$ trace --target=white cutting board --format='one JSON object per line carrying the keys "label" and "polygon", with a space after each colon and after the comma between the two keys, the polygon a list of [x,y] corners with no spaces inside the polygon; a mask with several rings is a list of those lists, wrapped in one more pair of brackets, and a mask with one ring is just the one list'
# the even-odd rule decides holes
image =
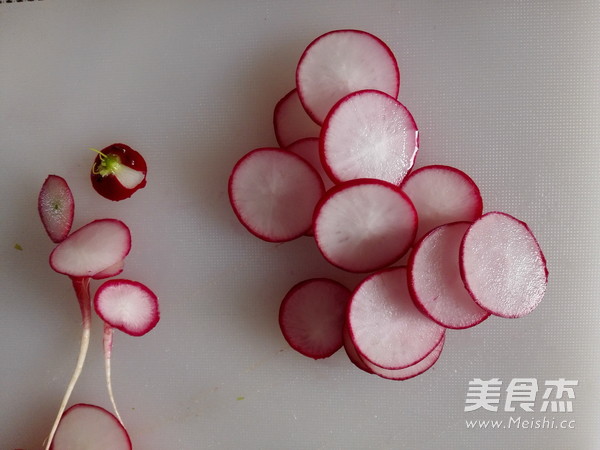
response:
{"label": "white cutting board", "polygon": [[[0,447],[38,449],[49,429],[77,356],[80,314],[68,280],[49,269],[47,259],[52,247],[37,218],[36,199],[41,183],[50,172],[68,179],[76,199],[76,227],[100,217],[119,217],[133,229],[133,247],[123,276],[146,282],[160,295],[162,312],[160,325],[143,339],[116,334],[113,358],[113,386],[136,449],[600,449],[599,273],[600,4],[596,2],[498,1],[433,2],[411,1],[108,1],[34,0],[0,4]],[[226,182],[234,162],[252,148],[275,145],[271,119],[274,104],[293,87],[295,66],[304,47],[318,35],[338,28],[357,28],[379,35],[395,52],[401,68],[400,100],[411,110],[420,128],[422,146],[417,165],[451,164],[467,172],[480,185],[486,210],[503,210],[530,224],[549,262],[550,281],[546,297],[535,313],[518,320],[492,318],[470,330],[449,332],[444,353],[431,371],[407,382],[392,382],[359,372],[341,351],[328,360],[312,361],[290,350],[276,325],[279,300],[294,283],[312,276],[331,276],[352,286],[360,279],[327,266],[309,238],[283,244],[269,244],[252,237],[237,221],[227,201]],[[102,148],[114,142],[124,142],[143,152],[149,165],[148,186],[126,202],[114,203],[100,198],[91,188],[87,173],[94,156],[89,147]],[[100,323],[95,319],[89,360],[71,400],[110,407],[103,382]],[[503,381],[498,411],[464,411],[470,381],[478,379]],[[533,411],[505,411],[506,387],[519,377],[537,381],[539,389]],[[546,382],[561,379],[577,382],[570,412],[541,411]],[[503,420],[504,429],[468,429],[466,420]]]}

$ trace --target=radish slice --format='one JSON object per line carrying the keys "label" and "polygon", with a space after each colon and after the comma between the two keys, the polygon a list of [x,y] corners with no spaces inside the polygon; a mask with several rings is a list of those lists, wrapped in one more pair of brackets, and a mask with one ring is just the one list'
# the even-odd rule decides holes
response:
{"label": "radish slice", "polygon": [[369,360],[364,361],[365,365],[375,374],[383,378],[393,380],[406,380],[418,376],[431,368],[438,360],[444,347],[445,339],[445,334],[437,345],[427,356],[417,363],[405,368],[392,370],[379,367],[368,361]]}
{"label": "radish slice", "polygon": [[329,357],[342,347],[343,341],[343,328],[347,303],[351,293],[347,288],[336,281],[324,278],[315,278],[298,283],[287,293],[281,304],[279,314],[279,324],[284,337],[291,347],[303,355],[316,359]]}
{"label": "radish slice", "polygon": [[343,345],[346,353],[350,360],[355,366],[364,371],[368,373],[374,373],[365,362],[356,349],[352,340],[347,323],[346,323],[343,329]]}
{"label": "radish slice", "polygon": [[499,212],[489,212],[473,223],[464,236],[460,251],[460,270],[465,286],[477,303],[483,308],[495,315],[508,318],[519,318],[529,313],[537,306],[544,296],[547,284],[548,274],[545,258],[537,241],[527,224],[507,214]]}
{"label": "radish slice", "polygon": [[417,306],[426,315],[444,327],[456,329],[468,328],[477,324],[489,317],[490,313],[478,306],[465,288],[460,275],[459,262],[459,250],[464,234],[471,224],[470,222],[456,222],[438,227],[426,235],[417,245],[413,251],[408,263],[408,277],[410,293]]}
{"label": "radish slice", "polygon": [[314,230],[317,246],[325,258],[335,266],[351,272],[367,272],[387,266],[401,257],[413,243],[417,227],[417,214],[408,197],[395,186],[380,180],[363,179],[349,181],[336,186],[328,191],[315,210]]}
{"label": "radish slice", "polygon": [[264,240],[272,242],[280,242],[292,240],[306,233],[311,227],[314,208],[324,191],[323,181],[314,168],[301,157],[285,150],[274,148],[259,148],[248,153],[236,164],[230,177],[228,189],[230,201],[234,211],[239,220],[251,233]]}
{"label": "radish slice", "polygon": [[314,167],[321,177],[324,183],[324,186],[326,190],[334,186],[334,184],[324,169],[320,159],[319,140],[318,138],[309,138],[311,137],[297,140],[290,145],[286,147],[286,150],[290,151],[302,157]]}
{"label": "radish slice", "polygon": [[65,179],[56,175],[49,175],[42,186],[38,198],[38,211],[43,225],[51,240],[55,243],[60,243],[68,236],[73,222],[74,214],[74,199],[71,191]]}
{"label": "radish slice", "polygon": [[418,150],[418,131],[416,123],[408,110],[394,98],[382,92],[373,90],[364,90],[351,93],[338,102],[327,116],[320,135],[321,155],[325,169],[332,179],[337,182],[360,178],[375,178],[399,185],[412,167]]}
{"label": "radish slice", "polygon": [[401,186],[402,190],[409,196],[417,211],[419,218],[419,228],[417,234],[417,240],[437,226],[452,222],[465,221],[472,222],[482,215],[483,203],[479,189],[472,179],[465,173],[453,167],[441,165],[432,165],[420,168],[412,172],[406,177]]}
{"label": "radish slice", "polygon": [[399,369],[413,365],[425,358],[438,344],[444,335],[446,329],[420,313],[410,296],[407,283],[407,267],[395,267],[382,270],[370,275],[356,288],[350,300],[348,312],[348,325],[352,339],[357,350],[363,358],[382,368],[389,369]]}
{"label": "radish slice", "polygon": [[335,30],[322,35],[309,44],[301,57],[296,70],[296,84],[301,102],[309,115],[316,123],[321,124],[331,107],[344,96],[352,92],[365,89],[375,89],[385,92],[394,97],[398,97],[400,77],[397,61],[388,46],[378,38],[366,32],[357,30]]}
{"label": "radish slice", "polygon": [[94,299],[94,307],[100,318],[111,326],[133,336],[140,336],[145,334],[155,327],[160,318],[158,298],[149,288],[139,282],[122,279],[114,279],[105,282],[97,289]]}
{"label": "radish slice", "polygon": [[92,276],[92,278],[97,280],[101,279],[108,278],[118,275],[124,270],[124,265],[125,263],[123,259],[115,264],[100,272],[99,272]]}
{"label": "radish slice", "polygon": [[128,227],[121,221],[114,219],[102,219],[91,222],[70,235],[53,250],[50,256],[50,265],[56,272],[75,277],[90,277],[109,268],[125,258],[131,247],[131,235]]}
{"label": "radish slice", "polygon": [[63,415],[51,445],[50,450],[73,450],[77,449],[94,450],[132,450],[131,441],[127,432],[114,415],[100,407],[88,404],[77,404],[70,407]]}
{"label": "radish slice", "polygon": [[276,139],[278,143],[281,147],[286,147],[299,139],[311,137],[318,137],[320,133],[320,126],[315,123],[307,114],[299,99],[297,89],[293,89],[280,100],[275,106],[273,116],[273,122]]}

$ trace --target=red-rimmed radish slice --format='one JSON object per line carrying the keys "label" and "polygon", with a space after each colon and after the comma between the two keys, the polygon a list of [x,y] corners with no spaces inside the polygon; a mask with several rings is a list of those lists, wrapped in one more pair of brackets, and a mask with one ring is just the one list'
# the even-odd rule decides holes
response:
{"label": "red-rimmed radish slice", "polygon": [[277,142],[282,147],[286,147],[297,140],[310,137],[318,137],[320,133],[320,126],[315,123],[307,114],[299,99],[297,89],[293,89],[282,98],[278,102],[274,108],[273,119],[274,130]]}
{"label": "red-rimmed radish slice", "polygon": [[443,349],[445,341],[445,334],[438,344],[430,353],[417,363],[405,368],[392,370],[379,367],[368,361],[369,360],[364,361],[365,365],[375,374],[383,378],[393,380],[406,380],[422,374],[428,370],[438,361]]}
{"label": "red-rimmed radish slice", "polygon": [[380,180],[361,179],[346,182],[338,185],[329,190],[316,208],[313,228],[317,245],[324,257],[335,266],[351,272],[366,272],[376,270],[391,264],[403,256],[413,243],[417,227],[417,214],[408,197],[396,186]]}
{"label": "red-rimmed radish slice", "polygon": [[323,182],[320,176],[308,162],[294,153],[279,148],[259,148],[248,153],[236,163],[229,180],[228,191],[231,204],[236,215],[242,224],[253,234],[266,241],[277,242],[289,241],[305,234],[311,227],[314,208],[324,192]]}
{"label": "red-rimmed radish slice", "polygon": [[471,222],[482,215],[483,203],[479,189],[473,180],[464,172],[451,166],[439,165],[430,165],[412,171],[404,180],[401,186],[402,190],[409,196],[415,207],[419,216],[419,228],[417,234],[417,240],[437,226],[452,222],[465,221]]}
{"label": "red-rimmed radish slice", "polygon": [[314,278],[299,283],[292,287],[281,303],[279,313],[279,325],[284,337],[291,347],[303,355],[315,359],[322,359],[330,356],[342,347],[343,341],[343,329],[347,304],[350,294],[350,290],[338,282],[325,278]]}
{"label": "red-rimmed radish slice", "polygon": [[92,278],[97,280],[101,279],[108,278],[118,275],[124,270],[124,264],[126,263],[122,260],[104,270],[93,275]]}
{"label": "red-rimmed radish slice", "polygon": [[509,318],[518,318],[530,313],[537,306],[544,296],[547,284],[548,274],[545,258],[537,241],[527,224],[505,213],[499,212],[489,212],[474,222],[465,233],[460,250],[460,270],[465,286],[479,305],[494,315]]}
{"label": "red-rimmed radish slice", "polygon": [[302,157],[314,167],[321,176],[323,180],[325,189],[331,188],[334,184],[327,173],[324,169],[321,162],[319,144],[319,138],[310,137],[297,140],[285,148],[290,151]]}
{"label": "red-rimmed radish slice", "polygon": [[343,345],[346,353],[350,360],[355,366],[364,371],[368,373],[374,373],[365,362],[356,349],[352,340],[348,327],[346,323],[343,329]]}
{"label": "red-rimmed radish slice", "polygon": [[129,228],[120,220],[112,219],[99,219],[86,225],[72,233],[53,250],[50,256],[50,266],[57,272],[73,277],[90,277],[109,268],[125,258],[131,247],[131,236]]}
{"label": "red-rimmed radish slice", "polygon": [[74,199],[71,191],[65,179],[56,175],[49,175],[43,184],[38,197],[38,211],[43,225],[50,239],[55,243],[60,243],[68,236],[73,222],[74,212]]}
{"label": "red-rimmed radish slice", "polygon": [[154,328],[158,322],[160,317],[158,301],[158,297],[147,287],[143,284],[138,282],[124,279],[115,279],[104,282],[97,290],[94,299],[94,308],[101,319],[111,326],[133,336],[142,336]]}
{"label": "red-rimmed radish slice", "polygon": [[476,325],[491,315],[476,303],[465,288],[460,274],[459,263],[459,251],[463,237],[472,222],[455,222],[450,224],[441,225],[430,232],[415,246],[408,262],[408,277],[410,293],[417,306],[422,312],[441,325],[448,328],[459,329],[467,328]]}
{"label": "red-rimmed radish slice", "polygon": [[131,450],[132,446],[128,433],[115,416],[106,410],[98,406],[87,404],[75,404],[64,412],[51,445],[50,450],[77,450],[81,449],[90,450]]}
{"label": "red-rimmed radish slice", "polygon": [[322,161],[325,169],[332,179],[337,182],[360,178],[375,178],[399,185],[413,166],[418,150],[418,131],[416,123],[407,108],[394,98],[382,92],[374,90],[362,90],[348,95],[342,99],[332,108],[323,125],[320,140]]}
{"label": "red-rimmed radish slice", "polygon": [[382,368],[389,369],[399,369],[414,365],[426,357],[438,344],[444,335],[446,329],[428,318],[417,309],[408,291],[406,267],[395,267],[382,270],[367,277],[355,290],[349,302],[347,321],[352,339],[357,350],[363,358]]}
{"label": "red-rimmed radish slice", "polygon": [[334,30],[320,36],[311,42],[302,54],[296,70],[296,85],[300,99],[309,116],[317,123],[321,124],[328,112],[336,102],[349,93],[365,89],[374,89],[382,91],[394,97],[398,96],[400,79],[400,75],[396,59],[389,47],[379,38],[369,33],[358,30]]}

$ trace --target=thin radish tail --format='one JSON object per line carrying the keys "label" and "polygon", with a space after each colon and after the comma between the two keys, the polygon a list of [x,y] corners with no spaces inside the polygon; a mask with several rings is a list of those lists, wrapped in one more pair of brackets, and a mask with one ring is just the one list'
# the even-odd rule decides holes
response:
{"label": "thin radish tail", "polygon": [[90,277],[82,277],[80,278],[72,278],[72,283],[80,306],[82,317],[82,332],[79,355],[77,361],[76,366],[66,390],[50,433],[46,441],[45,450],[49,450],[60,421],[65,410],[72,392],[82,371],[88,350],[90,338],[91,318]]}
{"label": "thin radish tail", "polygon": [[111,358],[113,335],[113,328],[109,324],[105,322],[104,324],[103,343],[104,352],[105,370],[105,374],[108,393],[113,409],[117,418],[122,426],[124,427],[123,421],[119,413],[114,396],[112,387],[111,366]]}

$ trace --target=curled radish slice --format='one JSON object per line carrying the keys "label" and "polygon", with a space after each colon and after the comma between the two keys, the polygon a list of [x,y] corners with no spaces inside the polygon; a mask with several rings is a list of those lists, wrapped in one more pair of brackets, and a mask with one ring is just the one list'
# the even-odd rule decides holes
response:
{"label": "curled radish slice", "polygon": [[90,277],[109,268],[125,258],[131,247],[131,236],[129,228],[121,221],[114,219],[101,219],[89,223],[71,234],[54,249],[50,256],[50,266],[57,272],[73,277]]}
{"label": "curled radish slice", "polygon": [[234,211],[239,220],[251,233],[264,240],[274,242],[280,242],[292,240],[306,233],[311,227],[314,208],[324,192],[323,181],[314,168],[300,156],[282,149],[272,148],[259,148],[248,153],[236,164],[230,177],[228,189],[230,201]]}
{"label": "curled radish slice", "polygon": [[128,433],[115,416],[103,408],[94,405],[84,404],[75,404],[64,412],[51,445],[50,450],[68,450],[72,449],[101,450],[131,450],[132,446]]}
{"label": "curled radish slice", "polygon": [[314,167],[320,175],[324,183],[324,186],[326,190],[334,186],[334,184],[324,169],[322,165],[320,157],[319,142],[319,138],[304,138],[296,141],[286,147],[286,150],[290,151],[302,157]]}
{"label": "curled radish slice", "polygon": [[417,240],[437,226],[452,222],[465,221],[471,222],[481,216],[483,207],[482,198],[479,189],[472,179],[465,173],[453,167],[441,165],[430,165],[414,170],[404,180],[401,186],[402,190],[409,196],[417,211],[419,218],[419,226],[417,234]]}
{"label": "curled radish slice", "polygon": [[417,214],[408,197],[395,186],[382,180],[361,179],[346,182],[338,185],[329,190],[316,208],[313,228],[317,245],[324,257],[335,266],[351,272],[367,272],[384,267],[396,261],[409,249],[413,242],[417,227]]}
{"label": "curled radish slice", "polygon": [[111,326],[133,336],[140,336],[145,334],[155,327],[160,318],[158,298],[150,289],[141,283],[124,279],[114,279],[105,282],[97,289],[94,299],[94,308],[101,319]]}
{"label": "curled radish slice", "polygon": [[459,329],[471,327],[486,319],[490,314],[476,303],[465,288],[460,274],[459,263],[459,250],[463,237],[472,222],[456,222],[437,227],[425,236],[415,247],[408,262],[408,276],[410,292],[414,301],[421,311],[439,324],[448,328]]}
{"label": "curled radish slice", "polygon": [[374,89],[382,91],[394,97],[398,97],[400,77],[397,61],[389,47],[378,38],[366,32],[357,30],[335,30],[322,35],[314,40],[305,50],[299,61],[296,72],[296,84],[301,102],[309,115],[317,123],[321,124],[328,112],[337,101],[351,92],[366,89]]}
{"label": "curled radish slice", "polygon": [[495,315],[508,318],[518,318],[530,313],[537,306],[544,296],[547,284],[548,274],[545,258],[537,241],[527,224],[505,213],[497,212],[489,212],[474,222],[465,233],[460,250],[460,270],[465,286],[477,303],[486,310]]}
{"label": "curled radish slice", "polygon": [[38,198],[38,211],[43,225],[50,239],[55,243],[60,243],[68,236],[73,222],[74,212],[74,199],[71,191],[65,179],[56,175],[49,175],[42,186]]}
{"label": "curled radish slice", "polygon": [[303,355],[316,359],[326,358],[330,356],[342,347],[345,312],[350,293],[346,287],[336,281],[324,278],[315,278],[298,283],[287,293],[281,304],[279,314],[279,324],[284,337],[291,347]]}
{"label": "curled radish slice", "polygon": [[412,378],[421,374],[430,369],[438,360],[444,347],[445,339],[445,334],[435,348],[426,356],[420,361],[412,365],[405,368],[392,370],[379,367],[367,360],[363,362],[373,373],[383,378],[393,380],[404,380]]}
{"label": "curled radish slice", "polygon": [[299,99],[297,89],[293,89],[280,100],[274,108],[273,119],[274,130],[277,142],[282,147],[286,147],[297,140],[310,137],[318,137],[320,133],[320,126],[315,123],[307,114]]}
{"label": "curled radish slice", "polygon": [[412,167],[418,150],[418,132],[416,123],[408,110],[393,97],[382,92],[373,90],[364,90],[349,94],[336,104],[328,115],[323,125],[320,137],[321,155],[325,169],[334,181],[339,182],[359,178],[375,178],[399,185]]}
{"label": "curled radish slice", "polygon": [[387,369],[399,369],[414,365],[426,357],[438,344],[444,335],[446,329],[428,318],[417,309],[409,293],[407,282],[407,271],[405,267],[395,267],[382,270],[367,277],[355,290],[349,302],[347,321],[352,339],[357,350],[362,357],[379,367]]}

